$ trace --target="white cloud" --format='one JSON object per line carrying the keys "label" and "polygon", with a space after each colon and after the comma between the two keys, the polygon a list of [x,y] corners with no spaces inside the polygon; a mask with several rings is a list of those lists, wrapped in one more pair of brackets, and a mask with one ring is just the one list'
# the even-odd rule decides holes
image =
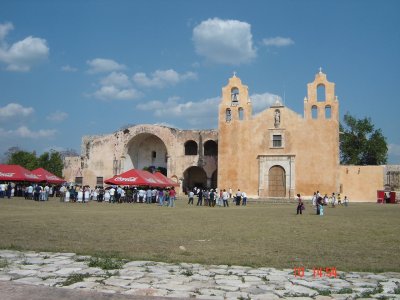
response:
{"label": "white cloud", "polygon": [[233,65],[237,65],[250,62],[256,57],[256,50],[253,46],[253,41],[251,31],[251,25],[248,23],[235,20],[222,20],[218,18],[214,18],[202,22],[193,29],[193,40],[196,52],[198,54],[204,57],[211,62]]}
{"label": "white cloud", "polygon": [[47,116],[46,119],[51,121],[58,122],[64,121],[68,116],[69,115],[65,112],[60,111],[56,111]]}
{"label": "white cloud", "polygon": [[3,107],[0,107],[0,120],[6,119],[14,117],[26,117],[32,114],[33,114],[34,110],[32,107],[24,107],[21,105],[17,103],[10,103]]}
{"label": "white cloud", "polygon": [[33,131],[28,128],[29,127],[23,126],[21,126],[15,130],[5,130],[2,128],[0,128],[0,136],[3,137],[17,137],[33,139],[44,138],[48,138],[52,137],[58,132],[54,129],[41,129],[37,131]]}
{"label": "white cloud", "polygon": [[107,76],[100,81],[103,86],[109,86],[126,87],[130,87],[131,85],[131,83],[127,75],[123,73],[117,72],[113,72]]}
{"label": "white cloud", "polygon": [[1,24],[0,25],[0,43],[2,42],[9,32],[10,31],[14,29],[14,27],[12,23],[8,22],[7,23]]}
{"label": "white cloud", "polygon": [[157,70],[149,76],[144,73],[136,73],[133,77],[134,82],[138,85],[144,87],[156,87],[161,88],[167,86],[172,86],[177,84],[182,81],[189,80],[197,79],[197,74],[193,72],[187,72],[183,74],[179,74],[179,73],[172,69],[166,70]]}
{"label": "white cloud", "polygon": [[96,58],[92,60],[88,60],[87,63],[89,66],[89,68],[88,72],[91,73],[99,73],[116,71],[120,71],[126,69],[126,65],[120,64],[115,61],[110,59]]}
{"label": "white cloud", "polygon": [[294,42],[291,38],[277,37],[273,37],[275,38],[267,38],[263,39],[262,43],[266,46],[271,46],[280,47],[289,46],[295,43]]}
{"label": "white cloud", "polygon": [[215,127],[218,113],[218,105],[220,101],[220,97],[210,98],[198,102],[190,101],[179,104],[179,98],[175,97],[169,99],[165,102],[159,101],[151,101],[147,103],[138,104],[137,107],[140,110],[152,111],[156,117],[161,117],[164,119],[172,117],[174,118],[178,117],[186,120],[188,124],[195,126],[201,126],[207,124],[204,126]]}
{"label": "white cloud", "polygon": [[113,72],[100,80],[100,86],[98,90],[94,92],[92,96],[98,99],[105,100],[130,100],[138,98],[142,96],[141,92],[133,88],[129,78],[126,74],[119,72]]}
{"label": "white cloud", "polygon": [[10,23],[6,23],[4,24],[0,24],[0,61],[8,65],[7,66],[6,69],[10,71],[17,71],[26,72],[30,70],[32,66],[44,60],[48,57],[49,53],[49,48],[45,39],[29,36],[22,40],[15,43],[10,46],[6,43],[5,39],[8,33],[15,27]]}
{"label": "white cloud", "polygon": [[116,86],[112,85],[105,85],[107,86],[103,86],[93,94],[94,97],[98,99],[105,100],[130,100],[138,98],[142,95],[140,92],[132,88],[124,89],[122,89]]}
{"label": "white cloud", "polygon": [[66,66],[62,66],[61,69],[62,71],[67,72],[74,72],[78,71],[78,69],[69,65],[64,65]]}
{"label": "white cloud", "polygon": [[[184,102],[178,97],[172,97],[164,102],[156,100],[145,103],[141,103],[136,106],[137,109],[145,111],[152,111],[154,116],[161,118],[165,120],[169,118],[172,120],[176,120],[177,118],[185,120],[189,125],[204,128],[213,128],[217,126],[218,111],[221,98],[219,97],[209,98],[199,101],[192,101]],[[252,102],[253,114],[255,114],[269,107],[279,99],[280,100],[279,96],[269,93],[264,93],[262,94],[254,94],[250,96]]]}
{"label": "white cloud", "polygon": [[273,104],[278,100],[282,103],[282,100],[280,96],[266,92],[267,93],[259,94],[254,94],[250,96],[250,97],[252,104],[253,114],[256,114],[264,110],[269,107]]}

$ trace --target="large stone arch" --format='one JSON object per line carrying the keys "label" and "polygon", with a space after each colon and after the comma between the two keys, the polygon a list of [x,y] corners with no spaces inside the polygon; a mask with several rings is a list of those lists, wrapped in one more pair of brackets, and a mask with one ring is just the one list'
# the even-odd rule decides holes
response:
{"label": "large stone arch", "polygon": [[184,171],[183,176],[183,189],[185,192],[189,189],[193,189],[193,187],[207,188],[207,176],[206,172],[203,168],[196,166],[191,166]]}
{"label": "large stone arch", "polygon": [[168,151],[166,146],[164,142],[161,138],[154,134],[150,133],[140,133],[132,138],[128,143],[126,149],[125,161],[124,165],[124,169],[127,170],[134,168],[137,169],[142,169],[149,166],[168,168]]}

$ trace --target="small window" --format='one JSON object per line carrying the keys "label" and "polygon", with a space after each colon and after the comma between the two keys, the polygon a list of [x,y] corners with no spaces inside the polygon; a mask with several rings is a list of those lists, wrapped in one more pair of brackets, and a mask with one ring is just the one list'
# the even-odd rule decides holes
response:
{"label": "small window", "polygon": [[273,135],[273,146],[274,148],[278,148],[282,147],[282,135]]}
{"label": "small window", "polygon": [[185,155],[197,155],[198,151],[198,146],[196,142],[192,140],[185,142]]}
{"label": "small window", "polygon": [[229,109],[226,109],[226,122],[230,122],[232,118],[231,113],[231,109],[227,108]]}
{"label": "small window", "polygon": [[78,185],[82,185],[83,181],[83,177],[75,177],[75,183]]}
{"label": "small window", "polygon": [[238,112],[239,120],[243,120],[244,118],[244,112],[243,108],[240,107],[238,110]]}
{"label": "small window", "polygon": [[325,101],[326,97],[325,90],[325,85],[321,84],[317,86],[317,101]]}
{"label": "small window", "polygon": [[96,185],[101,186],[103,185],[103,177],[97,177],[96,180]]}
{"label": "small window", "polygon": [[212,140],[209,140],[204,143],[204,155],[207,156],[217,156],[218,152],[218,146],[216,142]]}
{"label": "small window", "polygon": [[312,114],[312,119],[317,119],[318,117],[318,110],[317,106],[312,106],[311,112]]}
{"label": "small window", "polygon": [[237,106],[239,102],[239,89],[235,87],[231,89],[231,105],[233,106]]}
{"label": "small window", "polygon": [[156,151],[152,151],[152,155],[151,153],[153,159],[157,158],[156,157]]}
{"label": "small window", "polygon": [[325,109],[325,117],[326,119],[330,119],[331,117],[331,106],[326,106]]}

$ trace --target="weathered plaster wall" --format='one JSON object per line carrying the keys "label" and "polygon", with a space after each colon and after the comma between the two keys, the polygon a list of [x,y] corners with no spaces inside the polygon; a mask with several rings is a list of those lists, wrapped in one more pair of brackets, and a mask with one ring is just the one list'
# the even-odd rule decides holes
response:
{"label": "weathered plaster wall", "polygon": [[340,168],[340,183],[342,187],[342,196],[349,196],[350,201],[357,202],[377,202],[377,190],[382,190],[384,185],[384,172],[385,166],[349,166],[341,165]]}

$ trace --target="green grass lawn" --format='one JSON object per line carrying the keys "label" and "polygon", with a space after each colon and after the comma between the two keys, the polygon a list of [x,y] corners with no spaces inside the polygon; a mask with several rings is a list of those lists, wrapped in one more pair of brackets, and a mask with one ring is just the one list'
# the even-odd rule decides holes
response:
{"label": "green grass lawn", "polygon": [[[336,267],[338,271],[400,271],[399,251],[400,247],[400,205],[387,205],[351,203],[349,207],[326,208],[324,217],[314,215],[314,211],[309,204],[302,215],[295,215],[296,204],[286,204],[249,203],[247,207],[212,208],[206,207],[188,207],[184,198],[176,201],[177,207],[171,208],[142,204],[110,204],[93,202],[88,204],[68,203],[61,203],[55,198],[47,202],[36,202],[19,198],[9,199],[0,199],[0,248],[43,251],[58,251],[94,255],[109,255],[138,260],[150,260],[170,262],[193,262],[197,263],[260,266],[283,268],[303,267]],[[178,248],[184,245],[186,252]]]}

